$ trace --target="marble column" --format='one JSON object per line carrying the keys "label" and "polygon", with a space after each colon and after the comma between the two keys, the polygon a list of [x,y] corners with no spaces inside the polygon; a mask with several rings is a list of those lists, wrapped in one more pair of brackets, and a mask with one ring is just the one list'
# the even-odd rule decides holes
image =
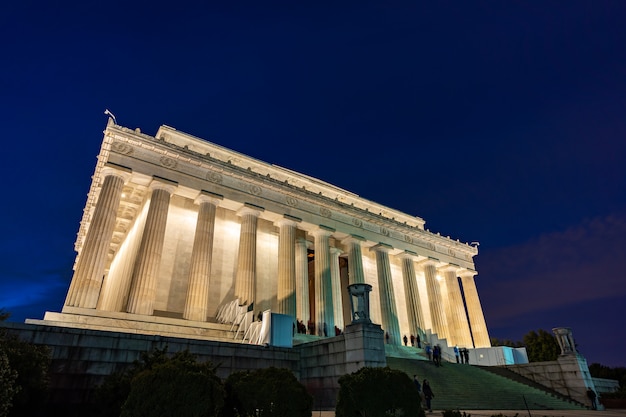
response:
{"label": "marble column", "polygon": [[406,251],[399,255],[402,260],[402,271],[406,302],[407,314],[409,325],[409,330],[411,335],[423,337],[425,326],[422,310],[420,296],[418,291],[417,280],[414,262],[420,259],[418,255],[410,251]]}
{"label": "marble column", "polygon": [[260,207],[253,206],[246,204],[237,213],[241,218],[241,226],[235,286],[235,297],[239,299],[240,304],[250,304],[254,303],[256,294],[256,261],[257,227],[258,218],[264,209]]}
{"label": "marble column", "polygon": [[330,252],[331,262],[330,260],[331,270],[331,276],[333,299],[333,309],[335,326],[343,332],[345,324],[344,325],[343,310],[343,305],[341,281],[341,277],[339,263],[339,257],[342,252],[341,250],[335,247],[331,247]]}
{"label": "marble column", "polygon": [[210,280],[214,232],[216,209],[223,197],[206,191],[202,191],[194,201],[199,205],[198,214],[190,263],[189,281],[183,318],[195,321],[207,321],[209,305],[209,286]]}
{"label": "marble column", "polygon": [[279,227],[278,269],[277,307],[278,313],[288,315],[292,317],[295,324],[296,312],[296,260],[295,251],[296,228],[297,222],[288,218],[283,218],[275,224]]}
{"label": "marble column", "polygon": [[395,345],[401,345],[401,339],[392,278],[389,256],[389,251],[394,248],[390,246],[382,243],[380,243],[369,249],[375,252],[376,258],[378,281],[378,288],[381,310],[382,325],[383,329],[389,336],[389,343]]}
{"label": "marble column", "polygon": [[446,265],[440,269],[446,282],[447,292],[447,297],[449,301],[449,306],[450,312],[446,320],[450,336],[449,343],[455,345],[468,348],[473,347],[470,331],[460,286],[458,281],[457,274],[459,267],[456,265]]}
{"label": "marble column", "polygon": [[471,331],[474,345],[475,348],[491,347],[487,328],[475,283],[474,276],[478,272],[471,270],[462,270],[459,275],[460,275],[466,302]]}
{"label": "marble column", "polygon": [[296,239],[296,249],[295,253],[296,263],[296,290],[297,296],[296,298],[297,318],[303,322],[306,327],[310,318],[309,288],[308,269],[308,249],[309,243],[305,238],[301,237]]}
{"label": "marble column", "polygon": [[311,233],[315,239],[315,289],[316,333],[321,336],[334,336],[334,327],[335,326],[334,317],[332,283],[330,263],[330,249],[329,238],[334,231],[334,229],[321,226]]}
{"label": "marble column", "polygon": [[422,263],[425,275],[431,320],[432,331],[437,334],[439,338],[448,338],[447,326],[440,288],[437,276],[436,265],[437,261],[433,259],[428,259]]}
{"label": "marble column", "polygon": [[77,263],[65,303],[66,306],[86,308],[96,308],[106,265],[109,247],[115,226],[118,206],[120,201],[124,183],[130,178],[130,172],[116,169],[112,167],[105,166],[100,173],[103,178],[102,185],[91,221]]}
{"label": "marble column", "polygon": [[156,290],[165,233],[170,197],[178,184],[162,179],[154,178],[150,186],[152,193],[143,233],[133,274],[127,308],[127,313],[146,315],[152,315],[154,311],[154,304],[156,297]]}
{"label": "marble column", "polygon": [[365,283],[365,279],[364,275],[361,242],[365,241],[365,238],[356,235],[352,235],[342,241],[348,248],[348,264],[349,284],[361,283]]}

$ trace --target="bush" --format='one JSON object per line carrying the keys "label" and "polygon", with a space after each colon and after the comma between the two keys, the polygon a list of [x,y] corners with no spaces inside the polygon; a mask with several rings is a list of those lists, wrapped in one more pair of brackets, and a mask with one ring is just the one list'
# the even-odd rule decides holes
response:
{"label": "bush", "polygon": [[[0,333],[0,357],[5,358],[0,365],[0,373],[4,374],[2,383],[7,384],[14,374],[12,386],[1,395],[0,404],[9,400],[8,407],[0,405],[0,409],[5,409],[8,416],[34,416],[43,415],[48,392],[49,377],[48,372],[51,360],[50,349],[46,346],[40,346],[20,340],[17,336],[8,334],[3,329]],[[5,320],[9,315],[0,308],[0,321]]]}
{"label": "bush", "polygon": [[420,396],[415,385],[404,372],[387,368],[375,368],[365,367],[354,373],[342,376],[339,380],[340,388],[335,413],[336,417],[370,416],[375,417],[392,416],[423,417],[425,414],[421,407]]}
{"label": "bush", "polygon": [[101,417],[140,416],[216,416],[223,406],[224,393],[222,383],[215,373],[215,368],[210,362],[200,363],[187,351],[179,352],[169,358],[167,348],[142,355],[141,361],[137,361],[127,370],[109,375],[97,391],[97,412]]}
{"label": "bush", "polygon": [[296,378],[290,370],[271,367],[250,372],[235,372],[228,377],[225,383],[226,398],[222,416],[229,417],[311,417],[313,400],[304,387]]}

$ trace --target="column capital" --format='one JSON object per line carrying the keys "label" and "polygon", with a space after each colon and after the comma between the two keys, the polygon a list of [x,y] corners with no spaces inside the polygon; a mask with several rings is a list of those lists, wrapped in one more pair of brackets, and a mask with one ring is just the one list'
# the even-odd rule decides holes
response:
{"label": "column capital", "polygon": [[393,248],[392,246],[381,242],[369,248],[371,249],[368,250],[378,252],[389,253]]}
{"label": "column capital", "polygon": [[360,243],[359,244],[366,241],[366,239],[365,238],[358,235],[355,235],[353,234],[347,237],[342,240],[341,241],[342,244],[356,243]]}
{"label": "column capital", "polygon": [[343,252],[342,250],[336,247],[330,247],[330,253],[333,254],[341,255]]}
{"label": "column capital", "polygon": [[223,200],[223,196],[215,193],[209,192],[211,191],[202,190],[199,194],[194,201],[195,204],[208,203],[210,203],[216,206],[218,206],[221,202]]}
{"label": "column capital", "polygon": [[441,264],[441,263],[438,258],[429,257],[418,263],[422,266],[432,266],[436,267]]}
{"label": "column capital", "polygon": [[416,262],[419,262],[425,259],[425,256],[421,255],[409,250],[405,250],[405,251],[398,254],[397,257],[401,259],[410,259]]}
{"label": "column capital", "polygon": [[284,218],[283,218],[274,222],[274,225],[278,227],[279,227],[285,226],[296,227],[298,223],[297,222],[290,219]]}
{"label": "column capital", "polygon": [[174,181],[168,180],[168,179],[156,176],[153,176],[153,179],[148,187],[152,190],[160,189],[166,191],[171,194],[174,192],[178,185],[178,183]]}
{"label": "column capital", "polygon": [[461,268],[458,272],[459,276],[463,278],[471,278],[477,275],[477,271],[464,268]]}
{"label": "column capital", "polygon": [[129,180],[132,174],[132,169],[109,163],[108,163],[101,169],[101,174],[102,178],[111,175],[116,176],[122,178],[125,184]]}
{"label": "column capital", "polygon": [[296,237],[296,243],[302,244],[306,245],[307,249],[311,247],[312,246],[312,242],[311,242],[304,237],[303,237],[299,236],[301,237]]}
{"label": "column capital", "polygon": [[261,213],[265,210],[263,207],[258,206],[248,203],[244,203],[244,205],[235,213],[239,216],[250,215],[254,215],[255,217],[259,217]]}
{"label": "column capital", "polygon": [[443,264],[438,267],[438,271],[439,270],[443,272],[454,272],[456,273],[460,268],[460,266],[455,264],[449,263],[447,264]]}
{"label": "column capital", "polygon": [[335,229],[327,226],[321,225],[319,225],[318,228],[308,233],[314,236],[331,236],[335,231]]}

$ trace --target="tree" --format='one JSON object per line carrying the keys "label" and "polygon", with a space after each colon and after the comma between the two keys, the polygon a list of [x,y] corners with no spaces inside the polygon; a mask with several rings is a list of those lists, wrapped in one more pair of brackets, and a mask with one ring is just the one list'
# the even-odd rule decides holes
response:
{"label": "tree", "polygon": [[0,351],[0,417],[7,417],[12,404],[14,395],[19,391],[19,387],[15,383],[17,376],[17,372],[10,367],[8,359],[4,352]]}
{"label": "tree", "polygon": [[234,416],[239,417],[311,417],[313,400],[304,387],[296,378],[290,370],[279,368],[271,367],[250,372],[235,372],[228,377],[225,383],[226,398],[223,416],[228,417]]}
{"label": "tree", "polygon": [[186,351],[179,352],[170,357],[165,349],[143,354],[140,361],[136,361],[129,369],[109,375],[97,391],[97,402],[99,414],[104,417],[133,416],[190,416],[207,417],[216,416],[223,406],[224,393],[222,383],[215,373],[216,367],[210,362],[198,363],[195,356]]}
{"label": "tree", "polygon": [[421,407],[420,395],[416,387],[407,374],[401,371],[388,368],[377,368],[365,367],[356,372],[339,378],[340,389],[335,412],[336,417],[369,416],[391,416],[424,417],[424,412]]}
{"label": "tree", "polygon": [[526,348],[528,356],[529,362],[534,362],[553,361],[557,359],[560,353],[560,349],[556,337],[552,334],[540,328],[537,332],[531,331],[524,336],[523,340],[523,344]]}
{"label": "tree", "polygon": [[[24,341],[2,329],[0,333],[0,357],[7,359],[0,362],[0,372],[4,373],[5,383],[10,379],[11,375],[15,375],[12,387],[12,404],[8,411],[8,416],[36,416],[44,413],[44,406],[48,391],[49,378],[48,371],[51,360],[50,349],[46,346],[36,345]],[[0,308],[0,322],[5,320],[11,315]]]}

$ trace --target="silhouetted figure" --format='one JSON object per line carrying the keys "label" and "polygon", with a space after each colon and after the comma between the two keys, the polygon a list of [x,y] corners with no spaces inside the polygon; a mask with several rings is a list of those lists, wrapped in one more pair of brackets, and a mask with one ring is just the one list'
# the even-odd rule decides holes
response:
{"label": "silhouetted figure", "polygon": [[411,334],[410,338],[411,344],[414,348],[415,344],[415,336]]}
{"label": "silhouetted figure", "polygon": [[468,364],[469,364],[469,351],[468,349],[464,349],[464,353],[465,363]]}
{"label": "silhouetted figure", "polygon": [[441,366],[441,349],[440,345],[435,345],[433,349],[433,360],[435,364],[437,367]]}
{"label": "silhouetted figure", "polygon": [[596,402],[596,393],[590,388],[588,388],[587,391],[587,395],[590,400],[592,410],[596,410],[597,409]]}
{"label": "silhouetted figure", "polygon": [[432,351],[431,346],[427,344],[425,350],[429,360],[430,362],[432,359]]}
{"label": "silhouetted figure", "polygon": [[460,356],[459,354],[460,362],[462,365],[464,362],[464,352],[465,348],[461,348],[460,351]]}
{"label": "silhouetted figure", "polygon": [[421,340],[419,335],[417,335],[416,339],[418,348],[421,348]]}
{"label": "silhouetted figure", "polygon": [[428,381],[429,380],[424,379],[422,385],[422,389],[426,402],[426,407],[430,413],[432,411],[431,403],[431,399],[435,397],[433,392]]}
{"label": "silhouetted figure", "polygon": [[405,335],[404,334],[403,341],[405,346],[407,346],[408,340],[407,336]]}
{"label": "silhouetted figure", "polygon": [[421,390],[421,385],[417,377],[417,375],[414,375],[413,381],[419,393],[420,392],[421,394],[422,388]]}
{"label": "silhouetted figure", "polygon": [[385,335],[386,343],[389,344],[390,336],[388,332],[387,331]]}

